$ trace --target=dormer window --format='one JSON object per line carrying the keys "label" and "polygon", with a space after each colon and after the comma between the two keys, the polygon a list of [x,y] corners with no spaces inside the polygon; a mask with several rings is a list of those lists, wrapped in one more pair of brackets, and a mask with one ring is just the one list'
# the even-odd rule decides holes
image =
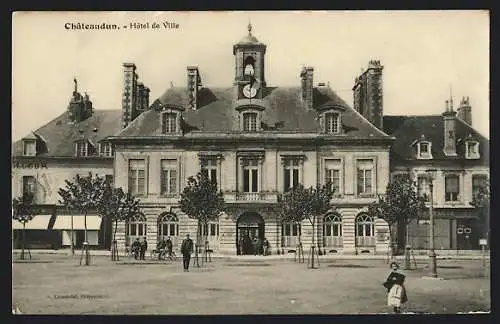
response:
{"label": "dormer window", "polygon": [[464,144],[466,144],[466,159],[477,159],[480,157],[479,152],[479,143],[475,141],[468,141]]}
{"label": "dormer window", "polygon": [[340,118],[340,113],[336,112],[327,112],[329,113],[325,113],[325,124],[324,122],[325,128],[325,132],[328,134],[336,134],[340,133],[340,123],[341,125]]}
{"label": "dormer window", "polygon": [[86,141],[81,141],[76,143],[76,153],[78,157],[83,157],[88,156],[89,149],[88,148],[88,142]]}
{"label": "dormer window", "polygon": [[162,133],[165,134],[173,134],[178,132],[177,121],[177,113],[171,112],[165,112],[163,113],[162,114]]}
{"label": "dormer window", "polygon": [[432,143],[426,141],[422,141],[417,144],[417,158],[420,159],[432,159],[431,149],[432,147]]}
{"label": "dormer window", "polygon": [[36,140],[24,140],[23,143],[23,155],[26,156],[36,156]]}
{"label": "dormer window", "polygon": [[111,143],[107,142],[103,142],[101,143],[100,144],[100,148],[99,155],[101,156],[108,157],[112,157],[113,155],[113,147]]}
{"label": "dormer window", "polygon": [[243,113],[243,131],[250,132],[256,132],[257,130],[257,120],[258,114],[255,112],[246,112],[248,113]]}

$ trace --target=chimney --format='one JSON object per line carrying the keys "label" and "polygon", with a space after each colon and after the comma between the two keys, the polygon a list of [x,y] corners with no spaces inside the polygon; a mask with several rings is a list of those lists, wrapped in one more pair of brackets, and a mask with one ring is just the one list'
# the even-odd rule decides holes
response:
{"label": "chimney", "polygon": [[301,79],[301,98],[306,105],[307,109],[312,109],[313,107],[313,81],[314,68],[312,67],[304,67],[302,70],[300,75]]}
{"label": "chimney", "polygon": [[370,60],[366,74],[366,100],[367,104],[366,115],[368,120],[375,126],[380,129],[383,129],[383,84],[382,75],[383,67],[379,60]]}
{"label": "chimney", "polygon": [[463,97],[460,103],[460,105],[458,109],[457,108],[458,113],[458,117],[464,121],[470,126],[472,126],[472,120],[471,107],[469,99],[469,97]]}
{"label": "chimney", "polygon": [[353,91],[353,103],[354,109],[362,115],[364,115],[363,104],[362,100],[363,98],[362,93],[363,95],[363,88],[364,90],[362,79],[363,81],[363,74],[360,76],[355,78],[354,83],[354,85],[352,89]]}
{"label": "chimney", "polygon": [[195,111],[198,107],[198,91],[201,86],[201,79],[199,71],[197,66],[187,66],[187,81],[188,101],[189,107]]}
{"label": "chimney", "polygon": [[70,121],[74,123],[78,123],[83,121],[91,116],[93,112],[92,104],[87,93],[83,97],[78,91],[78,86],[76,78],[74,80],[74,89],[70,103],[68,107],[69,117]]}
{"label": "chimney", "polygon": [[145,110],[149,109],[150,91],[149,87],[144,87],[144,93],[143,91],[144,101],[144,110]]}
{"label": "chimney", "polygon": [[452,100],[445,100],[445,112],[441,115],[443,116],[444,130],[444,144],[443,151],[446,156],[457,156],[456,149],[456,134],[455,136],[456,128],[456,113],[453,109],[453,104]]}
{"label": "chimney", "polygon": [[124,81],[124,88],[122,98],[122,126],[123,128],[127,127],[129,123],[133,120],[136,109],[136,85],[137,79],[136,68],[135,64],[131,63],[123,63]]}

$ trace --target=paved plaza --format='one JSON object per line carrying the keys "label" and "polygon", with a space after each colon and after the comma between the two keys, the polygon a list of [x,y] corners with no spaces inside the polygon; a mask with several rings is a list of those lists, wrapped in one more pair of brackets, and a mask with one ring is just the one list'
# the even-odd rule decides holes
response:
{"label": "paved plaza", "polygon": [[[384,260],[343,259],[322,261],[319,269],[308,269],[306,264],[299,264],[291,260],[273,260],[262,257],[255,259],[215,259],[200,268],[192,267],[188,273],[182,271],[182,260],[171,262],[136,261],[126,258],[114,263],[106,256],[93,256],[91,266],[78,266],[79,256],[55,255],[34,255],[31,261],[18,262],[14,255],[13,272],[13,308],[17,308],[24,314],[156,314],[160,315],[193,314],[363,314],[386,313],[390,311],[386,305],[385,290],[382,284],[388,273],[388,266]],[[490,279],[484,278],[480,260],[439,260],[438,269],[441,280],[426,278],[425,261],[419,261],[417,270],[406,271],[409,302],[402,308],[405,313],[435,313],[450,314],[465,312],[490,310]]]}

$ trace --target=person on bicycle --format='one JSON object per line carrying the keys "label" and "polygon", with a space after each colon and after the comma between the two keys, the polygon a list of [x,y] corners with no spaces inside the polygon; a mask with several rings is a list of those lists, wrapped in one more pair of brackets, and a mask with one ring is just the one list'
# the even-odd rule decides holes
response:
{"label": "person on bicycle", "polygon": [[164,237],[162,237],[158,242],[156,250],[157,250],[158,255],[158,259],[161,260],[163,257],[164,259],[165,253],[166,243]]}
{"label": "person on bicycle", "polygon": [[171,240],[169,236],[166,241],[166,246],[167,254],[170,258],[172,256],[173,252],[172,253],[173,248],[173,245]]}

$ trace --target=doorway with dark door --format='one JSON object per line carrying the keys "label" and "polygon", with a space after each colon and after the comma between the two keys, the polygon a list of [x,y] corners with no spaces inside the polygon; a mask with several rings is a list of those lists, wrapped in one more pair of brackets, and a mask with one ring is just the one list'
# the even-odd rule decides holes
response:
{"label": "doorway with dark door", "polygon": [[256,212],[246,212],[241,215],[238,219],[236,226],[236,239],[237,255],[254,255],[263,253],[262,243],[264,239],[264,221],[262,217]]}

